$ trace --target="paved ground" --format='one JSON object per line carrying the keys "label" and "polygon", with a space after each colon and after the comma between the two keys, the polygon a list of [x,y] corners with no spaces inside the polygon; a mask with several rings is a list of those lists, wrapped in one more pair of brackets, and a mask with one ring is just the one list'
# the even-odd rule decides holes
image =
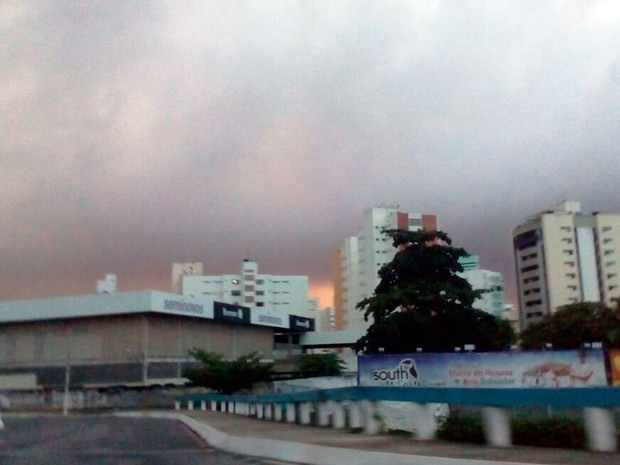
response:
{"label": "paved ground", "polygon": [[350,433],[346,431],[261,420],[226,413],[203,411],[181,411],[181,413],[230,435],[275,439],[327,446],[412,455],[487,460],[510,462],[554,465],[559,464],[574,465],[610,465],[620,464],[620,453],[602,453],[556,449],[525,447],[497,448],[483,446],[448,443],[437,441],[416,441],[408,438],[384,436],[371,436]]}
{"label": "paved ground", "polygon": [[174,465],[182,464],[197,465],[265,465],[268,461],[221,452],[210,448],[191,431],[179,422],[161,419],[135,418],[124,418],[91,415],[79,416],[4,417],[6,428],[0,432],[0,464],[5,465]]}

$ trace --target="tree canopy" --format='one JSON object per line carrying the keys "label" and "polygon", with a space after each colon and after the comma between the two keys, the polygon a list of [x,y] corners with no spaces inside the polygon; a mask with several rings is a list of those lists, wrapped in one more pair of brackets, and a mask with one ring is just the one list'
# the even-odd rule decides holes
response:
{"label": "tree canopy", "polygon": [[190,355],[200,362],[200,366],[193,368],[188,368],[183,375],[196,385],[206,387],[217,391],[223,394],[231,394],[243,390],[249,390],[256,385],[270,380],[274,372],[274,367],[273,363],[262,362],[259,354],[253,353],[241,356],[234,360],[224,360],[222,355],[212,352],[208,352],[201,349],[190,350]]}
{"label": "tree canopy", "polygon": [[559,308],[555,313],[545,316],[542,320],[530,324],[520,334],[522,349],[540,349],[547,343],[551,343],[554,349],[581,349],[585,343],[600,342],[606,347],[620,347],[620,303],[616,302],[615,309],[602,303],[583,302],[567,305]]}
{"label": "tree canopy", "polygon": [[335,376],[340,375],[345,367],[345,362],[340,359],[335,353],[328,353],[326,354],[304,354],[301,358],[298,367],[302,374],[307,377],[326,376]]}
{"label": "tree canopy", "polygon": [[463,270],[458,259],[468,255],[464,249],[452,247],[450,237],[442,231],[417,231],[387,230],[383,232],[392,238],[394,248],[398,249],[392,261],[381,268],[379,272],[380,281],[372,295],[357,304],[357,308],[363,312],[366,320],[373,319],[366,335],[356,342],[355,349],[367,353],[401,353],[414,351],[418,348],[428,351],[453,351],[455,347],[462,347],[466,344],[474,344],[477,351],[508,349],[516,337],[510,323],[473,307],[474,302],[483,292],[473,289],[467,280],[459,275]]}

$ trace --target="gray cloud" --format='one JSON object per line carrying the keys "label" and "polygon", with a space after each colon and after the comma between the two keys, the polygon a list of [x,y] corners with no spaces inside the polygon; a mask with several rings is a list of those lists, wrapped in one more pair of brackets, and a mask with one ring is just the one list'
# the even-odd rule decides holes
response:
{"label": "gray cloud", "polygon": [[357,230],[364,210],[373,205],[399,203],[403,210],[438,213],[441,226],[461,245],[480,256],[483,266],[504,272],[509,293],[514,296],[510,230],[526,216],[564,198],[581,199],[586,209],[620,211],[616,178],[620,128],[620,9],[612,2],[420,2],[269,2],[52,2],[12,0],[0,5],[0,129],[0,225],[0,299],[92,291],[105,272],[118,272],[121,288],[168,288],[171,261],[203,260],[209,273],[236,271],[241,258],[255,258],[264,272],[307,274],[315,284],[330,282],[332,248]]}

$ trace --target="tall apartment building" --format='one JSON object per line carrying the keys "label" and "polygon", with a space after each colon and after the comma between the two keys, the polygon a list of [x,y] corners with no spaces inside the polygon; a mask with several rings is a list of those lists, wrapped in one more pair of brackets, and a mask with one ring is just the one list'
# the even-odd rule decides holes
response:
{"label": "tall apartment building", "polygon": [[350,329],[366,329],[372,322],[364,322],[363,313],[355,308],[356,304],[363,299],[372,295],[379,282],[378,273],[381,267],[392,260],[396,252],[389,237],[381,232],[385,229],[398,229],[410,231],[414,231],[422,229],[433,230],[437,229],[437,217],[434,215],[400,212],[397,207],[379,207],[366,210],[362,223],[361,228],[356,235],[348,238],[335,250],[333,264],[335,323],[335,329],[339,330]]}
{"label": "tall apartment building", "polygon": [[[263,274],[258,274],[258,263],[244,259],[239,274],[209,275],[183,274],[181,284],[181,293],[186,296],[198,298],[207,298],[222,302],[260,309],[263,315],[272,312],[274,316],[295,315],[310,318],[316,318],[318,311],[318,300],[308,298],[308,276],[286,276]],[[184,269],[178,264],[174,264],[173,269]],[[193,271],[197,263],[193,263]]]}
{"label": "tall apartment building", "polygon": [[556,311],[558,307],[576,302],[604,302],[610,304],[612,299],[620,297],[620,214],[597,212],[584,214],[578,201],[564,201],[528,218],[513,230],[513,240],[521,326],[523,329],[528,324]]}

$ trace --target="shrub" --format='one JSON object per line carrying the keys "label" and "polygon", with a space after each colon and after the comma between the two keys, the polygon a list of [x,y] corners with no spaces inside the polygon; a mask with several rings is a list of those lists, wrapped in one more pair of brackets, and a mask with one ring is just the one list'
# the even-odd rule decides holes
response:
{"label": "shrub", "polygon": [[[562,417],[552,417],[546,418],[525,417],[511,419],[512,441],[513,445],[559,448],[580,449],[584,448],[586,440],[584,427],[581,420]],[[484,443],[485,441],[482,419],[478,415],[465,414],[455,414],[443,419],[438,428],[437,437],[443,440],[455,442],[478,443]]]}
{"label": "shrub", "polygon": [[448,441],[474,443],[481,444],[485,442],[482,420],[479,416],[466,414],[465,415],[457,413],[443,418],[440,422],[437,434],[437,438]]}
{"label": "shrub", "polygon": [[250,390],[253,386],[270,380],[274,372],[274,364],[262,362],[259,353],[253,353],[241,356],[234,360],[224,360],[222,355],[200,349],[193,349],[189,354],[201,363],[198,367],[185,370],[184,377],[188,378],[194,385],[207,387],[223,394],[230,394],[244,390]]}
{"label": "shrub", "polygon": [[511,421],[512,431],[512,441],[514,445],[522,445],[544,447],[579,449],[584,448],[585,442],[585,433],[583,424],[580,420],[561,417],[552,417],[548,418],[516,418]]}

